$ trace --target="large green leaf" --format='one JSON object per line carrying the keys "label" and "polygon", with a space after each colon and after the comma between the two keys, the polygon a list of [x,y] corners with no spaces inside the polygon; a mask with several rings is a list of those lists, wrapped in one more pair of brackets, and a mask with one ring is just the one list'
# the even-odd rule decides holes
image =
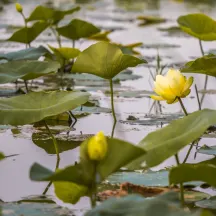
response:
{"label": "large green leaf", "polygon": [[5,125],[5,124],[14,125],[21,125],[33,123],[41,120],[47,117],[59,114],[75,108],[87,102],[89,97],[89,93],[79,92],[55,91],[53,92],[32,92],[25,95],[22,95],[9,98],[0,98],[0,124]]}
{"label": "large green leaf", "polygon": [[144,161],[148,167],[152,167],[157,165],[175,154],[184,147],[199,138],[206,131],[209,126],[216,124],[216,110],[203,109],[205,110],[195,112],[181,119],[176,120],[172,121],[169,125],[163,128],[149,134],[140,142],[138,146],[143,148],[147,153],[147,154],[141,157],[134,161],[128,166],[130,169],[140,167]]}
{"label": "large green leaf", "polygon": [[0,59],[5,59],[9,61],[24,60],[36,60],[42,56],[50,52],[44,47],[42,46],[37,47],[39,48],[35,48],[33,47],[17,51],[3,54],[0,54]]}
{"label": "large green leaf", "polygon": [[196,13],[197,14],[189,14],[184,16],[180,16],[177,21],[180,26],[182,30],[190,35],[195,37],[201,40],[208,41],[216,40],[216,21],[204,14],[200,14]]}
{"label": "large green leaf", "polygon": [[111,44],[107,42],[100,42],[91,46],[82,52],[78,57],[73,66],[72,71],[72,72],[81,73],[87,73],[91,74],[96,75],[105,79],[111,79],[117,75],[119,73],[125,69],[129,67],[134,67],[138,65],[138,64],[147,63],[145,60],[142,60],[133,56],[123,54],[121,50],[118,46]]}
{"label": "large green leaf", "polygon": [[55,193],[57,197],[65,203],[67,203],[76,204],[82,196],[87,196],[88,194],[88,188],[85,186],[80,185],[70,182],[54,182]]}
{"label": "large green leaf", "polygon": [[26,44],[30,44],[33,41],[49,26],[49,24],[43,21],[39,21],[35,23],[34,23],[32,27],[25,27],[20,29],[13,34],[8,40],[9,41],[18,42]]}
{"label": "large green leaf", "polygon": [[181,72],[184,73],[197,73],[204,74],[216,77],[216,55],[210,54],[210,55],[199,58],[193,61],[190,61],[183,66],[183,68],[181,68]]}
{"label": "large green leaf", "polygon": [[[49,170],[43,167],[38,164],[33,165],[30,171],[30,179],[37,181],[64,181],[73,182],[79,184],[86,185],[90,184],[93,178],[92,174],[93,168],[93,164],[88,158],[86,150],[87,141],[83,141],[81,148],[81,160],[80,164],[77,164],[73,166],[66,167],[65,169],[59,170],[55,173],[53,173]],[[105,178],[125,165],[136,158],[145,153],[142,149],[122,140],[107,138],[108,144],[108,152],[106,158],[99,163],[97,169],[98,173],[100,174],[101,180],[105,179]],[[118,153],[121,152],[121,154]]]}
{"label": "large green leaf", "polygon": [[88,22],[81,20],[77,19],[73,19],[68,25],[58,28],[57,29],[58,33],[62,36],[63,36],[72,40],[77,40],[83,38],[87,38],[100,32],[100,29],[95,26],[92,24]]}
{"label": "large green leaf", "polygon": [[59,10],[55,10],[55,9],[39,5],[39,6],[36,7],[30,15],[27,21],[31,21],[42,20],[52,22],[54,24],[56,24],[65,17],[65,16],[73,13],[80,10],[80,7],[75,7],[68,10],[63,11]]}
{"label": "large green leaf", "polygon": [[31,80],[45,75],[56,72],[60,66],[58,62],[50,61],[51,62],[39,61],[35,61],[31,60],[33,61],[13,61],[2,64],[0,64],[0,84],[12,82],[18,80],[16,79]]}
{"label": "large green leaf", "polygon": [[170,184],[176,184],[185,182],[196,181],[202,181],[207,183],[210,185],[215,187],[216,185],[216,160],[214,159],[206,161],[195,164],[182,164],[177,167],[172,168],[170,171],[169,178]]}
{"label": "large green leaf", "polygon": [[5,155],[4,157],[4,154],[0,152],[0,160],[4,159]]}

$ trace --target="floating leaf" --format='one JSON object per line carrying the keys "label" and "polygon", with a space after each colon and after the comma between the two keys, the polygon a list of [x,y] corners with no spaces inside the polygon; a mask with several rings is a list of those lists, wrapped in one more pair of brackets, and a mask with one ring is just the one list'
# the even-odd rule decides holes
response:
{"label": "floating leaf", "polygon": [[80,7],[75,7],[68,10],[63,11],[59,10],[55,10],[55,9],[39,5],[33,11],[27,20],[28,22],[31,21],[42,20],[52,22],[52,24],[56,24],[65,17],[65,16],[73,13],[80,10]]}
{"label": "floating leaf", "polygon": [[35,23],[34,23],[32,27],[25,27],[20,29],[13,34],[8,40],[9,41],[18,42],[26,44],[30,44],[33,41],[49,26],[49,24],[43,21],[39,21]]}
{"label": "floating leaf", "polygon": [[190,61],[183,66],[183,68],[181,68],[181,72],[184,73],[197,73],[204,74],[216,77],[216,55],[211,54],[197,59],[193,61]]}
{"label": "floating leaf", "polygon": [[216,210],[216,196],[214,196],[208,199],[196,202],[195,205],[200,208],[209,209],[211,209]]}
{"label": "floating leaf", "polygon": [[144,26],[154,24],[162,23],[168,21],[164,18],[152,16],[138,16],[137,19],[142,21],[143,22],[138,25],[140,26]]}
{"label": "floating leaf", "polygon": [[201,40],[208,41],[216,40],[216,21],[204,14],[194,13],[196,14],[189,14],[184,16],[180,16],[177,21],[183,31],[194,37],[195,37]]}
{"label": "floating leaf", "polygon": [[202,154],[211,155],[216,155],[216,146],[209,146],[205,145],[201,147],[197,152]]}
{"label": "floating leaf", "polygon": [[[87,185],[91,183],[93,177],[91,171],[91,161],[89,161],[88,156],[86,151],[87,141],[84,141],[81,147],[81,163],[74,166],[70,166],[55,173],[53,173],[49,170],[43,167],[38,164],[33,165],[30,171],[30,179],[37,181],[64,181],[73,182],[78,184]],[[97,169],[99,173],[102,181],[104,179],[112,173],[116,171],[145,152],[141,149],[127,142],[121,140],[108,138],[107,137],[108,147],[107,157],[99,163]],[[121,151],[121,154],[118,153]]]}
{"label": "floating leaf", "polygon": [[146,199],[140,196],[136,195],[131,195],[121,198],[113,198],[109,199],[88,212],[85,216],[101,216],[105,215],[108,216],[121,215],[130,216],[145,216],[149,215],[156,216],[190,216],[196,216],[200,215],[197,211],[197,213],[186,212],[182,209],[180,207],[178,204],[178,193],[176,193],[170,192],[172,193],[167,193],[151,199]]}
{"label": "floating leaf", "polygon": [[4,216],[19,215],[19,216],[23,215],[28,216],[26,215],[39,216],[37,215],[44,216],[62,216],[74,214],[74,209],[73,211],[66,208],[62,208],[55,204],[47,203],[31,203],[33,202],[25,203],[10,202],[6,203],[2,202],[0,204],[0,208],[2,208],[2,216]]}
{"label": "floating leaf", "polygon": [[144,60],[142,60],[130,55],[124,55],[119,47],[115,45],[105,42],[100,42],[91,46],[82,52],[78,57],[73,66],[72,71],[72,72],[83,73],[87,73],[95,75],[101,77],[105,79],[111,79],[121,72],[123,70],[128,68],[129,67],[134,67],[138,65],[139,64],[148,63]]}
{"label": "floating leaf", "polygon": [[216,110],[203,109],[205,110],[195,112],[187,116],[177,120],[172,121],[169,125],[163,128],[149,134],[137,145],[144,149],[148,153],[143,156],[132,162],[129,166],[130,170],[139,167],[139,169],[144,161],[148,167],[152,167],[157,165],[175,154],[184,147],[197,139],[202,136],[205,131],[212,125],[216,123]]}
{"label": "floating leaf", "polygon": [[[147,170],[149,171],[141,172],[118,172],[113,174],[106,179],[110,184],[119,184],[127,182],[137,185],[142,185],[150,187],[165,187],[169,186],[169,182],[168,177],[169,172],[168,170],[164,170],[153,172],[155,171]],[[191,186],[199,186],[203,183],[201,182],[191,182],[184,185]]]}
{"label": "floating leaf", "polygon": [[47,117],[59,114],[75,108],[88,101],[89,93],[79,92],[55,91],[53,92],[31,92],[25,95],[22,95],[9,98],[0,98],[0,124],[5,125],[5,124],[14,125],[21,125],[33,123],[41,120]]}
{"label": "floating leaf", "polygon": [[39,48],[35,48],[33,47],[21,50],[14,52],[12,52],[4,54],[0,54],[0,59],[5,59],[9,61],[26,60],[37,60],[42,56],[50,52],[44,47],[42,46],[37,47]]}
{"label": "floating leaf", "polygon": [[55,193],[57,197],[65,203],[67,203],[76,204],[82,196],[87,196],[88,194],[88,188],[84,186],[80,185],[70,182],[54,182]]}
{"label": "floating leaf", "polygon": [[92,24],[88,22],[82,20],[76,19],[74,19],[67,25],[56,29],[60,35],[70,39],[73,40],[78,40],[82,38],[87,38],[100,32],[100,29],[95,26]]}
{"label": "floating leaf", "polygon": [[205,182],[210,185],[212,186],[216,186],[216,160],[214,159],[206,161],[195,164],[182,164],[177,167],[172,168],[170,171],[169,178],[170,184],[177,184],[185,182],[196,181],[200,181]]}
{"label": "floating leaf", "polygon": [[0,64],[0,84],[2,84],[12,82],[18,80],[16,79],[31,80],[45,75],[56,72],[60,66],[59,63],[52,61],[47,62],[43,61],[35,61],[31,60],[33,61],[13,61],[2,64]]}

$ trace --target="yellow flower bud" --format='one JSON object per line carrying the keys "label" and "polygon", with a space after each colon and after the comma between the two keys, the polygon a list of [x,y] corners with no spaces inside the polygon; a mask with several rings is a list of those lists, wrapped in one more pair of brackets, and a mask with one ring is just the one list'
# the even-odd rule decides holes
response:
{"label": "yellow flower bud", "polygon": [[22,13],[23,9],[22,5],[18,3],[15,4],[15,5],[17,12]]}
{"label": "yellow flower bud", "polygon": [[157,95],[152,95],[151,98],[155,100],[165,100],[169,105],[178,101],[178,98],[183,98],[189,95],[191,90],[190,89],[191,86],[193,82],[193,77],[189,77],[188,79],[178,70],[172,69],[171,68],[165,76],[159,75],[156,76],[156,80],[154,83],[154,90]]}
{"label": "yellow flower bud", "polygon": [[90,138],[89,142],[88,143],[88,155],[91,160],[99,161],[103,159],[106,155],[108,146],[106,138],[104,135],[105,134],[101,131],[94,136],[95,137]]}

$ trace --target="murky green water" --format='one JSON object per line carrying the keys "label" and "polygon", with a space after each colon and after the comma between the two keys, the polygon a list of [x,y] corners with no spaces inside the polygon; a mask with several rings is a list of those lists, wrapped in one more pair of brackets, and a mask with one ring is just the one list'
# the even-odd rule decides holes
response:
{"label": "murky green water", "polygon": [[[150,59],[149,64],[151,69],[155,70],[157,51],[162,59],[162,64],[167,64],[171,67],[179,66],[188,60],[201,56],[197,40],[178,33],[171,36],[166,32],[157,29],[177,26],[176,19],[179,15],[195,12],[203,12],[216,19],[216,3],[209,4],[189,3],[180,3],[169,0],[143,0],[137,1],[127,0],[101,0],[99,1],[94,1],[90,4],[83,4],[83,9],[76,16],[91,22],[105,29],[117,29],[110,34],[110,39],[117,43],[126,44],[138,42],[143,42],[145,47],[136,49],[147,59]],[[31,125],[12,129],[4,127],[0,130],[0,150],[7,155],[15,155],[6,159],[0,163],[1,176],[0,181],[0,199],[6,202],[16,201],[28,196],[37,195],[41,195],[46,186],[46,183],[36,183],[29,180],[29,168],[34,162],[38,162],[51,169],[55,169],[56,156],[52,154],[39,144],[32,141],[32,134],[39,131]],[[118,91],[132,93],[137,91],[142,92],[141,97],[122,97],[120,93],[115,99],[118,122],[115,133],[116,137],[130,141],[135,144],[145,137],[148,133],[167,124],[171,120],[183,115],[179,104],[168,105],[162,102],[162,114],[158,114],[153,107],[149,116],[153,101],[149,97],[149,92],[152,92],[153,81],[150,75],[148,67],[144,66],[140,66],[133,69],[133,74],[141,76],[139,79],[123,81],[119,84],[115,86]],[[112,125],[112,117],[110,113],[96,111],[94,113],[78,120],[74,130],[70,132],[69,138],[77,141],[82,140],[82,136],[94,134],[102,129],[107,135],[111,135]],[[16,12],[13,4],[4,5],[4,9],[0,14],[0,39],[3,40],[9,37],[13,31],[12,26],[21,25],[22,21],[21,17]],[[110,99],[105,91],[109,89],[106,83],[102,83],[75,80],[75,88],[80,89],[88,89],[92,95],[92,99],[98,100],[101,107],[110,108]],[[67,149],[61,153],[61,158],[60,167],[64,167],[77,161],[79,156],[79,147],[74,146],[65,148]],[[139,27],[136,17],[140,15],[155,15],[168,19],[168,21],[161,24]],[[54,38],[49,32],[45,32],[31,45],[35,46],[48,44],[53,46],[57,45]],[[188,112],[196,111],[198,107],[194,88],[189,98],[183,99]],[[4,52],[15,51],[25,47],[19,44],[4,42],[0,42],[0,52]],[[24,5],[24,11],[27,15],[36,5],[48,3],[43,0],[37,1],[23,0],[19,2]],[[216,94],[206,94],[204,101],[203,108],[216,108]],[[68,140],[67,133],[69,127],[65,123],[64,126],[53,126],[61,139]],[[69,0],[54,0],[54,5],[63,8],[68,8],[73,5],[75,1]],[[85,209],[89,207],[89,203],[87,198],[83,198],[78,204],[71,207],[79,213],[79,209]],[[202,90],[204,85],[204,76],[200,75],[195,75],[195,81],[199,90]],[[215,137],[205,137],[200,141],[199,146],[204,144],[211,145],[215,145]],[[171,158],[152,170],[159,170],[169,166],[175,163],[174,159]],[[94,42],[92,41],[82,41],[76,43],[76,47],[82,50]],[[216,48],[215,42],[203,42],[205,51]],[[215,78],[210,77],[208,84],[208,89],[215,90]],[[15,86],[7,84],[8,85],[0,85],[0,89],[12,90]],[[209,157],[207,155],[197,154],[196,161],[201,161]],[[126,121],[129,115],[136,117],[140,121]],[[71,42],[63,39],[63,46],[71,46]],[[194,162],[193,156],[196,150],[194,149],[188,162]],[[187,152],[188,146],[180,152],[181,157]],[[53,188],[51,187],[47,194],[54,196]],[[36,81],[43,87],[43,80]],[[57,202],[64,206],[69,206],[59,201]],[[212,194],[216,192],[213,190],[207,191]],[[72,18],[68,16],[66,22]],[[86,2],[77,0],[77,2]]]}

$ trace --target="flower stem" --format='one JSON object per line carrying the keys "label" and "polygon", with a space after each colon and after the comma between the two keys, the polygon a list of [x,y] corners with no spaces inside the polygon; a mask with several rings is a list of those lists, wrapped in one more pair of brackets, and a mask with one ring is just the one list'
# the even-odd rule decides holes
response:
{"label": "flower stem", "polygon": [[[200,40],[199,39],[199,44],[202,55],[203,57],[205,54],[202,44],[202,41]],[[208,78],[208,75],[205,76],[204,91],[207,89]],[[202,105],[205,95],[205,93],[203,93],[202,96],[201,101],[201,105]]]}
{"label": "flower stem", "polygon": [[[183,207],[185,203],[184,198],[184,190],[183,183],[180,183],[180,195],[181,203],[182,207]],[[178,154],[175,154],[175,157],[177,165],[180,165],[180,163],[179,159]]]}
{"label": "flower stem", "polygon": [[115,136],[114,135],[115,128],[117,120],[116,119],[115,109],[114,104],[114,100],[113,87],[113,83],[112,79],[109,80],[110,84],[110,88],[111,96],[111,101],[112,113],[114,121],[113,126],[112,133],[111,137]]}
{"label": "flower stem", "polygon": [[199,110],[201,110],[201,105],[198,92],[197,85],[195,83],[195,88],[197,100],[198,104]]}
{"label": "flower stem", "polygon": [[184,113],[187,117],[188,114],[182,101],[180,97],[178,97],[178,99],[183,111],[184,111]]}
{"label": "flower stem", "polygon": [[44,124],[53,142],[55,149],[55,151],[57,155],[57,159],[56,168],[60,167],[59,166],[60,158],[58,146],[57,142],[51,131],[48,126],[45,120],[44,119]]}
{"label": "flower stem", "polygon": [[96,178],[97,172],[97,162],[94,163],[93,179],[92,184],[90,190],[90,194],[91,206],[92,210],[96,205],[97,188]]}
{"label": "flower stem", "polygon": [[183,162],[183,164],[186,163],[189,156],[191,152],[191,150],[192,150],[195,143],[194,141],[190,146],[190,147],[185,158]]}
{"label": "flower stem", "polygon": [[199,44],[202,55],[203,57],[205,55],[204,50],[202,45],[202,41],[200,40],[199,39]]}

